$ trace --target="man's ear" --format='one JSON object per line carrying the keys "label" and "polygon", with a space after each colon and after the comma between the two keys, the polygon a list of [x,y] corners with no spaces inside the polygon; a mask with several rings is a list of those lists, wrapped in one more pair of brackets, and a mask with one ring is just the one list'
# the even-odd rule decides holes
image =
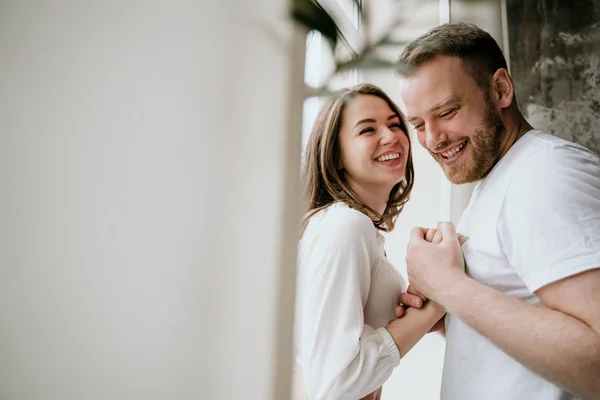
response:
{"label": "man's ear", "polygon": [[512,104],[514,96],[514,88],[512,80],[508,72],[505,68],[499,68],[494,74],[492,78],[492,98],[497,105],[501,108],[507,108]]}

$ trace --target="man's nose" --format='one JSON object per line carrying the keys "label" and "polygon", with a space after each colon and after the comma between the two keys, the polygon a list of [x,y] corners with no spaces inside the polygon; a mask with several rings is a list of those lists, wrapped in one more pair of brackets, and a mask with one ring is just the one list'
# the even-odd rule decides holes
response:
{"label": "man's nose", "polygon": [[426,133],[425,142],[426,146],[429,150],[433,150],[437,148],[439,144],[443,142],[446,139],[444,134],[437,123],[428,123],[425,127],[425,135]]}

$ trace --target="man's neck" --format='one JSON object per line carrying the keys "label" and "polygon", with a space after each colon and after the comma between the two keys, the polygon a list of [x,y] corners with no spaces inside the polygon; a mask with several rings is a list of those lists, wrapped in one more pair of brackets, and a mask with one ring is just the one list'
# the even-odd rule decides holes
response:
{"label": "man's neck", "polygon": [[505,155],[518,139],[528,132],[533,129],[532,127],[518,111],[514,119],[507,116],[505,122],[506,136],[500,157],[501,158]]}

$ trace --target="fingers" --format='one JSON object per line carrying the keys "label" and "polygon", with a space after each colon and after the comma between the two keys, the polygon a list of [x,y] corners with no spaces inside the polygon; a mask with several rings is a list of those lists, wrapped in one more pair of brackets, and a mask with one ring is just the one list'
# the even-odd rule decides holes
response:
{"label": "fingers", "polygon": [[[441,243],[443,238],[442,232],[439,230],[434,228],[430,228],[429,230],[428,228],[425,236],[425,240],[431,243],[438,244],[436,243]],[[460,247],[461,246],[470,238],[466,236],[459,233],[457,233],[457,236]]]}
{"label": "fingers", "polygon": [[461,234],[458,234],[458,240],[461,247],[467,240],[469,240],[469,237],[466,236]]}
{"label": "fingers", "polygon": [[404,307],[400,306],[397,306],[395,309],[395,314],[396,318],[400,318],[405,314],[405,310]]}
{"label": "fingers", "polygon": [[432,240],[432,243],[437,244],[437,243],[441,243],[443,238],[442,233],[438,230],[436,230],[435,234]]}
{"label": "fingers", "polygon": [[399,302],[402,304],[407,305],[414,308],[418,308],[422,307],[423,303],[423,299],[417,295],[406,292],[399,294]]}
{"label": "fingers", "polygon": [[431,229],[428,229],[425,236],[425,240],[431,243],[437,244],[442,242],[443,236],[441,232],[437,229],[433,228],[429,228]]}
{"label": "fingers", "polygon": [[[424,240],[435,244],[443,242],[443,231],[439,229],[440,224],[451,224],[454,230],[453,224],[444,222],[440,222],[438,225],[438,229],[432,228],[415,227],[411,230],[410,239],[412,242],[413,240],[420,241]],[[455,232],[453,236],[451,233],[449,237],[456,236]]]}
{"label": "fingers", "polygon": [[411,285],[408,286],[407,292],[414,295],[420,297],[424,302],[427,298],[418,291]]}
{"label": "fingers", "polygon": [[433,229],[428,229],[425,238],[425,240],[429,242],[432,242],[435,235],[438,231],[439,230],[435,229],[431,228]]}
{"label": "fingers", "polygon": [[427,232],[428,228],[418,227],[414,227],[411,231],[409,240],[411,241],[415,240],[419,241],[423,241],[426,237]]}
{"label": "fingers", "polygon": [[450,222],[444,221],[440,221],[437,225],[438,229],[441,233],[444,240],[448,240],[452,241],[456,240],[458,242],[457,235],[454,224]]}

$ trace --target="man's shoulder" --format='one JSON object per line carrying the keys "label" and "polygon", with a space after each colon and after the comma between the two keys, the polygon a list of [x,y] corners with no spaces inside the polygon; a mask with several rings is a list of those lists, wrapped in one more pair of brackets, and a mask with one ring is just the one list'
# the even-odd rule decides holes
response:
{"label": "man's shoulder", "polygon": [[517,141],[506,156],[510,164],[513,165],[512,174],[525,177],[531,174],[535,176],[539,175],[544,176],[551,177],[552,173],[562,170],[577,169],[584,165],[600,168],[600,158],[594,153],[583,146],[548,133],[539,131],[530,131]]}
{"label": "man's shoulder", "polygon": [[599,162],[598,156],[590,150],[581,145],[548,133],[534,130],[529,132],[515,143],[515,148],[520,154],[522,158],[540,158],[545,157],[557,162],[581,158],[597,162]]}
{"label": "man's shoulder", "polygon": [[516,196],[521,204],[529,204],[532,212],[541,207],[573,202],[579,197],[600,199],[600,157],[586,148],[577,144],[546,133],[534,131],[522,137],[519,141],[524,140],[516,149],[517,153],[512,154],[512,164],[507,177],[507,196],[511,195]]}

